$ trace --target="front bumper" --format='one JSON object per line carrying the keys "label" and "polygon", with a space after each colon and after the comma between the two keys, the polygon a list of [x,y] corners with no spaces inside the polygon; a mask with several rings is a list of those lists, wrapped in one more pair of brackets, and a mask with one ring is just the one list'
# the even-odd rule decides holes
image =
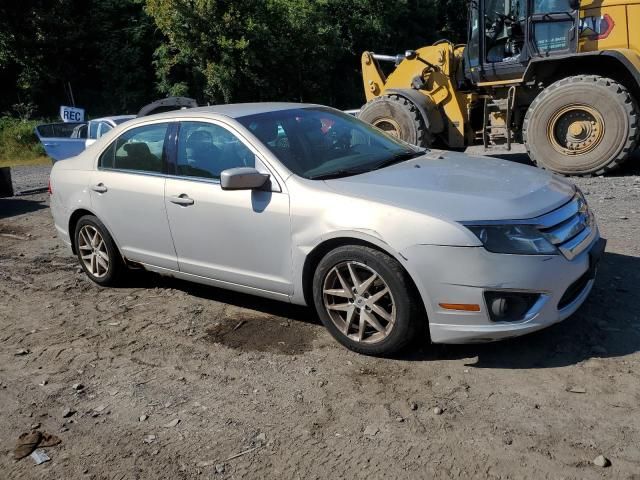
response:
{"label": "front bumper", "polygon": [[[594,283],[596,265],[604,249],[605,240],[600,238],[597,231],[589,247],[570,260],[561,255],[538,256],[530,255],[511,255],[491,253],[481,247],[460,247],[425,245],[417,245],[404,251],[403,256],[408,260],[408,267],[422,295],[429,318],[431,340],[435,343],[472,343],[493,341],[523,335],[546,327],[563,320],[574,313],[588,297]],[[516,321],[491,321],[484,293],[488,291],[495,291],[535,293],[541,295],[523,317]],[[480,311],[461,311],[442,308],[439,304],[480,304]]]}

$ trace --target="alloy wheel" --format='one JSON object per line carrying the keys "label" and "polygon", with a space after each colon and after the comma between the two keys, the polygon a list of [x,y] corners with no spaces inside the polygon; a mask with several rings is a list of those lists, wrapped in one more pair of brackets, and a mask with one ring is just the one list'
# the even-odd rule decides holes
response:
{"label": "alloy wheel", "polygon": [[381,342],[389,335],[395,324],[396,318],[396,309],[394,300],[390,289],[380,274],[367,265],[353,261],[346,261],[334,266],[326,275],[323,286],[323,295],[324,307],[335,326],[346,336],[356,342],[372,344]]}
{"label": "alloy wheel", "polygon": [[89,273],[96,278],[102,278],[109,272],[110,260],[106,244],[103,237],[97,229],[91,225],[85,225],[79,230],[78,241],[78,247],[83,264]]}

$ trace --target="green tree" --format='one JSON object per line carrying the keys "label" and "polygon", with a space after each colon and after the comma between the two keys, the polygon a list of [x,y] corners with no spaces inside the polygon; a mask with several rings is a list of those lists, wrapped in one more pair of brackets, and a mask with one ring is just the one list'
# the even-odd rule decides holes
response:
{"label": "green tree", "polygon": [[86,107],[92,116],[126,110],[134,111],[153,96],[153,80],[152,53],[158,45],[153,22],[145,13],[143,0],[22,0],[18,2],[3,2],[0,6],[0,82],[5,89],[0,97],[0,111],[9,110],[13,104],[36,104],[40,115],[55,116],[60,104],[70,103],[68,84],[72,86],[76,104]]}
{"label": "green tree", "polygon": [[364,49],[392,53],[419,47],[439,38],[441,31],[448,32],[457,27],[464,3],[460,0],[450,0],[445,2],[409,0],[248,0],[242,2],[226,0],[147,0],[147,9],[166,38],[154,55],[159,90],[167,94],[187,94],[205,102],[284,100],[321,102],[343,107],[358,106],[362,102],[359,57]]}

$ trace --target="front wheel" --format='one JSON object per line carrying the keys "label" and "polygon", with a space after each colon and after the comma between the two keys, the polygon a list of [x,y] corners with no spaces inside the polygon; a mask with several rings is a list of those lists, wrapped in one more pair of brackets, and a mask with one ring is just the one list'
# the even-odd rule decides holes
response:
{"label": "front wheel", "polygon": [[348,348],[359,353],[371,355],[389,355],[399,351],[416,338],[420,321],[417,295],[410,279],[400,264],[393,258],[377,250],[362,246],[344,246],[329,252],[320,262],[316,270],[313,281],[313,296],[316,309],[322,322],[336,340]]}
{"label": "front wheel", "polygon": [[615,168],[627,159],[637,146],[639,128],[638,109],[636,103],[626,88],[613,80],[595,75],[578,75],[560,80],[545,88],[536,98],[527,111],[523,126],[523,139],[531,159],[539,166],[564,175],[600,175]]}

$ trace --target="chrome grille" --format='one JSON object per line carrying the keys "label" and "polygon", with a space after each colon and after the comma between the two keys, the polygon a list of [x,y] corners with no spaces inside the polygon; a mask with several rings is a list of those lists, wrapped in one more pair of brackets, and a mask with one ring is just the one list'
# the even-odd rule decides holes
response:
{"label": "chrome grille", "polygon": [[539,230],[567,259],[571,260],[588,248],[597,234],[597,229],[593,215],[581,193],[577,193],[570,202],[551,212],[535,219],[533,222]]}

